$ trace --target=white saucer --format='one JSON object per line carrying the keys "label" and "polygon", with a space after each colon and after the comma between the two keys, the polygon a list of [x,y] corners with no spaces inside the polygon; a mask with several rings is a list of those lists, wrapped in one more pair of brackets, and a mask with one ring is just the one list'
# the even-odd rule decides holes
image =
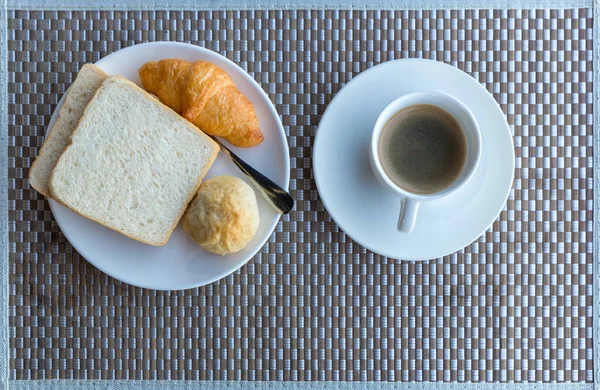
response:
{"label": "white saucer", "polygon": [[[511,132],[503,112],[488,91],[469,75],[449,65],[429,60],[411,59],[392,61],[378,65],[360,74],[345,86],[330,103],[320,122],[313,148],[313,166],[315,178],[321,199],[333,219],[353,240],[374,252],[388,257],[409,260],[422,260],[441,257],[460,250],[474,241],[488,229],[504,207],[512,185],[514,170],[514,150]],[[480,126],[482,138],[482,150],[481,161],[471,180],[459,191],[445,198],[421,204],[414,231],[409,234],[396,232],[400,199],[378,183],[369,164],[369,148],[372,129],[378,115],[391,100],[405,93],[417,90],[436,90],[455,96],[471,110]]]}
{"label": "white saucer", "polygon": [[[275,228],[280,217],[257,192],[260,217],[258,233],[242,251],[226,256],[220,256],[205,251],[188,236],[179,224],[167,244],[159,248],[140,243],[80,216],[52,200],[49,203],[57,223],[74,248],[92,264],[114,278],[136,286],[161,290],[180,290],[208,284],[226,276],[241,267],[260,250]],[[120,75],[140,84],[137,71],[145,62],[167,58],[181,58],[189,61],[202,60],[213,62],[225,70],[234,80],[237,86],[252,103],[256,111],[264,138],[260,145],[245,149],[230,147],[244,160],[285,189],[289,187],[290,169],[287,139],[278,114],[269,98],[255,80],[236,64],[215,52],[189,44],[170,42],[159,42],[132,46],[108,55],[95,64],[111,75]],[[207,175],[207,179],[222,174],[246,178],[237,167],[220,153]],[[64,100],[64,95],[52,116],[48,129],[53,125]]]}

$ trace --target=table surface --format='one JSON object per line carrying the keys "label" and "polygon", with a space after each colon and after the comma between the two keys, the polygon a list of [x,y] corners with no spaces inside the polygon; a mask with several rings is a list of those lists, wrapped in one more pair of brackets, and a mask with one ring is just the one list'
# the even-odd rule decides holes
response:
{"label": "table surface", "polygon": [[[9,297],[10,379],[170,379],[406,381],[542,381],[591,382],[593,378],[592,308],[593,294],[593,185],[592,8],[569,10],[295,11],[73,11],[8,11]],[[242,270],[210,286],[181,292],[156,292],[128,286],[100,273],[74,250],[57,227],[46,201],[28,185],[27,175],[56,104],[81,67],[123,47],[156,39],[189,42],[217,51],[244,67],[265,88],[280,114],[288,136],[291,158],[291,187],[298,208],[282,220],[266,246]],[[321,114],[338,90],[361,71],[389,59],[414,57],[429,58],[449,63],[469,73],[492,93],[507,115],[514,136],[516,157],[515,182],[505,209],[489,231],[462,251],[442,259],[413,263],[379,257],[356,244],[335,225],[321,203],[312,175],[311,148]]]}

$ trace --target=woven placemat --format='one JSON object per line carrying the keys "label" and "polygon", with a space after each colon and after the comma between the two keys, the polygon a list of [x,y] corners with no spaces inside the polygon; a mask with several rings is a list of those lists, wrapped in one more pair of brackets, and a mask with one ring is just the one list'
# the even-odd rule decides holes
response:
{"label": "woven placemat", "polygon": [[[592,381],[592,230],[593,222],[592,45],[592,9],[528,11],[340,11],[100,12],[8,11],[9,107],[10,379],[172,379],[416,381]],[[45,200],[28,186],[27,175],[55,106],[81,66],[137,42],[174,40],[194,43],[219,52],[242,66],[262,85],[276,105],[289,136],[292,173],[291,189],[297,200],[297,210],[283,218],[265,248],[239,272],[209,286],[182,292],[155,292],[127,286],[101,273],[76,253],[59,230]],[[320,116],[337,91],[360,72],[387,59],[421,57],[444,61],[466,71],[485,86],[501,104],[513,131],[516,150],[515,184],[506,208],[489,231],[465,250],[442,259],[413,263],[375,256],[348,238],[332,221],[320,202],[311,171],[311,147]]]}

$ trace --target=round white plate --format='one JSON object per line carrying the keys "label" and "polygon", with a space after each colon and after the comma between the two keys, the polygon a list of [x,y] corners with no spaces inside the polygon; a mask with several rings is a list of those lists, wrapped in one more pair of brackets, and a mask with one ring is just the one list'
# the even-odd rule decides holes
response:
{"label": "round white plate", "polygon": [[[203,250],[178,226],[165,246],[155,247],[137,242],[80,216],[52,200],[48,201],[56,221],[74,248],[93,265],[114,278],[139,287],[161,290],[181,290],[208,284],[222,278],[238,269],[258,252],[272,233],[280,217],[257,192],[260,214],[260,226],[254,239],[240,252],[226,256],[215,255]],[[231,147],[244,160],[282,187],[288,189],[290,176],[289,153],[286,136],[278,114],[265,92],[244,70],[228,59],[212,51],[189,44],[165,42],[134,45],[111,54],[95,63],[109,75],[121,75],[140,85],[137,69],[149,61],[170,58],[178,58],[191,61],[200,60],[210,61],[224,69],[234,80],[237,86],[254,105],[265,140],[260,145],[246,149]],[[208,173],[207,178],[222,175],[245,177],[224,155],[220,154]],[[64,100],[64,96],[59,103],[51,119],[48,129],[54,124]]]}
{"label": "round white plate", "polygon": [[[316,182],[322,201],[333,219],[352,239],[372,251],[388,257],[409,260],[421,260],[442,257],[465,247],[486,231],[500,213],[507,199],[512,185],[514,169],[514,151],[511,133],[503,112],[488,91],[469,75],[449,65],[429,60],[411,59],[392,61],[378,65],[358,75],[337,94],[324,113],[318,128],[313,151],[313,167]],[[481,162],[469,183],[459,191],[445,198],[421,204],[414,231],[408,234],[396,232],[400,202],[396,195],[378,183],[369,164],[369,148],[372,129],[378,115],[391,100],[405,93],[417,90],[433,90],[445,92],[456,97],[470,109],[478,121],[482,135],[482,151]]]}

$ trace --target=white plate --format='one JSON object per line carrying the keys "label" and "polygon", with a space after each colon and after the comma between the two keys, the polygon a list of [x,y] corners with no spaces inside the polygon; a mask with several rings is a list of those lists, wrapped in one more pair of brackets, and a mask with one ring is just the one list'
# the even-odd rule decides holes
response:
{"label": "white plate", "polygon": [[[114,278],[139,287],[161,290],[178,290],[191,288],[211,283],[237,270],[258,252],[272,233],[280,217],[257,192],[260,215],[260,225],[256,235],[246,248],[237,253],[223,257],[206,252],[188,237],[179,224],[167,244],[162,247],[155,247],[137,242],[78,215],[54,201],[49,199],[50,206],[58,224],[74,248],[93,265]],[[223,68],[234,80],[237,86],[254,105],[265,140],[258,146],[246,149],[232,148],[240,157],[285,189],[289,186],[290,171],[287,139],[278,114],[265,92],[244,70],[228,59],[212,51],[189,44],[165,42],[134,45],[106,56],[95,64],[111,75],[121,75],[141,85],[137,70],[148,61],[170,58],[179,58],[190,61],[199,60],[209,61]],[[220,154],[209,171],[207,178],[222,175],[245,177],[225,156]],[[48,129],[54,124],[64,100],[64,95],[52,116]]]}
{"label": "white plate", "polygon": [[[316,182],[322,201],[333,219],[352,239],[372,251],[388,257],[410,260],[421,260],[441,257],[460,250],[475,240],[488,229],[504,207],[512,185],[514,169],[514,150],[511,132],[501,109],[486,89],[470,76],[452,66],[429,60],[412,59],[390,61],[367,70],[348,83],[334,98],[323,115],[318,128],[313,151],[313,167]],[[445,198],[421,204],[414,231],[409,234],[397,232],[396,227],[400,201],[395,194],[381,186],[376,179],[369,165],[370,136],[377,116],[390,101],[405,93],[417,90],[433,90],[445,92],[456,97],[470,109],[478,121],[482,135],[482,151],[481,162],[469,183],[459,191]]]}

